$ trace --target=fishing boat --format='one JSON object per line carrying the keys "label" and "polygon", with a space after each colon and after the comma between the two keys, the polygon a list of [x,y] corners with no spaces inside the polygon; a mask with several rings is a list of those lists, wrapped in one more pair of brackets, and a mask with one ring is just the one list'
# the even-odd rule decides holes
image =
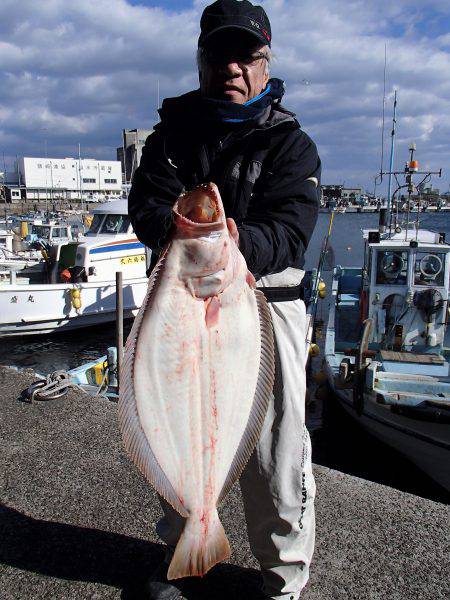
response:
{"label": "fishing boat", "polygon": [[[331,305],[326,333],[324,364],[329,383],[344,409],[369,432],[405,455],[446,489],[450,491],[450,330],[449,323],[450,245],[445,235],[420,228],[418,212],[414,223],[409,222],[409,212],[401,224],[398,215],[390,214],[389,206],[380,212],[380,224],[378,230],[363,230],[365,249],[363,267],[336,267],[333,272]],[[412,175],[419,172],[412,146],[410,160],[404,173],[408,190],[413,193]]]}
{"label": "fishing boat", "polygon": [[[47,220],[35,219],[29,222],[23,220],[18,227],[8,230],[0,231],[0,269],[4,276],[10,270],[20,271],[26,269],[21,274],[22,278],[30,275],[34,277],[38,273],[45,274],[45,257],[53,246],[62,245],[68,242],[81,237],[79,231],[74,237],[71,224],[57,220]],[[31,268],[31,272],[27,271]]]}
{"label": "fishing boat", "polygon": [[116,286],[116,272],[121,271],[123,275],[123,297],[125,318],[134,316],[142,303],[147,285],[145,248],[134,235],[127,211],[127,200],[119,200],[101,205],[92,210],[93,219],[89,230],[81,240],[72,240],[49,247],[45,254],[45,269],[43,274],[39,269],[24,276],[23,271],[12,269],[0,279],[0,337],[50,333],[56,330],[74,329],[115,320]]}

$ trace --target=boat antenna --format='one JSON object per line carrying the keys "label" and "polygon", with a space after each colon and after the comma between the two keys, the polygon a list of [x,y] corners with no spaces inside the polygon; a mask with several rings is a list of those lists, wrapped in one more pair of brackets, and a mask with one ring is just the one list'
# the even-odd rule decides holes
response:
{"label": "boat antenna", "polygon": [[387,203],[387,218],[389,222],[389,226],[391,229],[391,222],[392,218],[391,211],[391,200],[392,180],[394,165],[395,144],[396,126],[396,119],[397,97],[397,92],[395,89],[394,94],[394,99],[393,118],[391,134],[391,142],[390,163],[388,184]]}
{"label": "boat antenna", "polygon": [[[379,173],[374,177],[374,187],[373,194],[375,199],[377,185],[382,185],[383,179],[384,155],[384,146],[385,124],[385,116],[386,94],[386,84],[387,62],[387,46],[385,43],[384,60],[383,83],[383,91],[382,114],[381,137],[381,148],[380,169]],[[384,210],[384,214],[386,215],[386,210]],[[381,221],[380,224],[381,227]]]}
{"label": "boat antenna", "polygon": [[386,80],[387,58],[387,47],[385,42],[384,55],[384,63],[383,86],[383,92],[382,115],[382,120],[381,143],[381,153],[380,172],[381,174],[380,183],[382,183],[382,175],[384,163],[384,144],[385,122],[385,115],[386,93]]}

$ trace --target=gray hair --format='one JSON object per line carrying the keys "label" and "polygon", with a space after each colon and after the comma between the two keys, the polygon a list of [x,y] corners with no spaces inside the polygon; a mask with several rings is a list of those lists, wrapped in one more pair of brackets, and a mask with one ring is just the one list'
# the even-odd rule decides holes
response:
{"label": "gray hair", "polygon": [[[205,65],[206,59],[206,53],[204,48],[199,47],[197,51],[197,63],[198,71],[201,73]],[[265,62],[265,74],[268,75],[270,74],[271,65],[273,60],[273,55],[272,50],[268,47],[265,51],[267,58]]]}

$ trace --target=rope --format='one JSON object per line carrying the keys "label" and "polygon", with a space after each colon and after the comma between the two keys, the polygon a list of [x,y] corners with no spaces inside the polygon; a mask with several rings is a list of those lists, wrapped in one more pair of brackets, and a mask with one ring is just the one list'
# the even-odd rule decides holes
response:
{"label": "rope", "polygon": [[82,387],[72,381],[69,374],[63,370],[59,370],[50,374],[44,379],[36,381],[28,387],[24,394],[29,401],[38,400],[43,401],[56,399],[65,395],[71,389],[77,389],[82,390]]}
{"label": "rope", "polygon": [[[34,400],[44,401],[57,399],[63,397],[71,389],[76,389],[85,392],[83,386],[73,382],[69,373],[63,370],[58,370],[48,375],[45,379],[39,380],[31,384],[24,393],[25,398],[31,403]],[[106,368],[101,382],[94,395],[107,397],[106,391],[108,387],[104,388],[109,369],[110,368]]]}

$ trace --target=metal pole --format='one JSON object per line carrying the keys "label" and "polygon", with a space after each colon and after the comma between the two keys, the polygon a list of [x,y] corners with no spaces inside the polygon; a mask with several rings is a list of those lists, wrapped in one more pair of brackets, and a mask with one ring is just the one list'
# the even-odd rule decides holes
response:
{"label": "metal pole", "polygon": [[45,176],[46,196],[45,202],[46,210],[47,215],[48,213],[48,183],[47,166],[48,154],[47,143],[47,139],[45,139]]}
{"label": "metal pole", "polygon": [[[3,165],[4,173],[2,178],[3,182],[3,187],[2,185],[3,192],[2,194],[4,203],[5,217],[5,229],[7,229],[7,209],[6,204],[7,200],[6,195],[6,186],[5,182],[7,179],[7,172],[6,165],[5,154],[3,151]],[[12,199],[11,197],[11,201],[12,203]]]}
{"label": "metal pole", "polygon": [[79,183],[80,204],[82,216],[84,211],[83,198],[82,182],[81,167],[81,145],[82,144],[78,143],[78,163]]}
{"label": "metal pole", "polygon": [[125,181],[125,190],[128,183],[127,175],[126,158],[126,136],[125,129],[123,129],[122,133],[123,141],[122,139],[123,145],[122,143],[123,161],[123,173]]}
{"label": "metal pole", "polygon": [[116,272],[116,336],[117,358],[117,375],[118,385],[120,385],[120,373],[122,365],[123,353],[123,297],[122,276],[122,272]]}

